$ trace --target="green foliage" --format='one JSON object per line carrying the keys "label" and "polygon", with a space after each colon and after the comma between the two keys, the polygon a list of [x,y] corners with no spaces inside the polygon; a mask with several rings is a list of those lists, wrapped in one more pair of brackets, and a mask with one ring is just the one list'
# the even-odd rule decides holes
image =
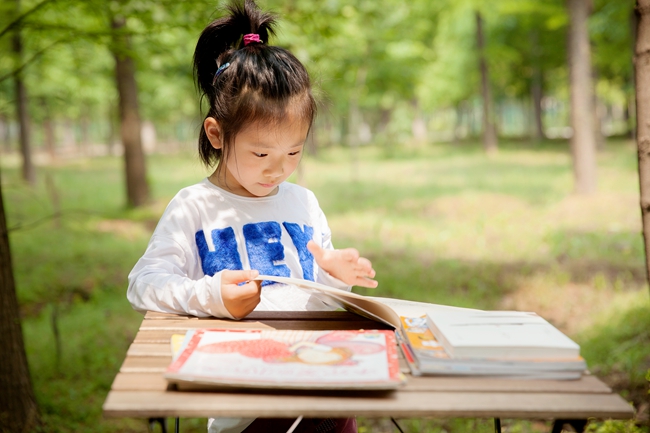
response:
{"label": "green foliage", "polygon": [[641,433],[645,430],[635,424],[634,420],[623,421],[611,420],[606,420],[608,421],[592,423],[587,426],[586,433]]}
{"label": "green foliage", "polygon": [[[498,102],[514,98],[528,104],[534,74],[540,73],[545,95],[567,101],[566,29],[569,22],[564,1],[500,0],[486,5],[474,0],[453,1],[393,0],[343,2],[335,0],[325,2],[260,0],[260,5],[281,15],[277,39],[271,42],[291,49],[310,71],[324,109],[322,113],[342,137],[364,124],[388,143],[411,138],[411,122],[416,115],[428,119],[439,109],[472,105],[479,97],[475,10],[484,16],[487,60],[490,68],[493,93]],[[0,113],[12,115],[14,100],[11,73],[22,67],[30,99],[30,112],[37,124],[48,118],[106,125],[117,111],[117,93],[115,89],[113,51],[125,50],[114,46],[111,16],[126,16],[126,27],[120,32],[131,37],[132,47],[128,53],[136,59],[141,116],[162,129],[171,124],[197,122],[199,107],[192,78],[191,61],[195,42],[203,27],[216,16],[215,3],[202,0],[175,2],[96,0],[85,2],[63,0],[47,1],[19,21],[26,51],[22,59],[9,55],[0,57]],[[632,3],[598,0],[590,24],[598,93],[601,100],[623,107],[632,96]],[[10,1],[1,4],[0,28],[11,26],[19,15],[42,3],[37,0],[23,0],[19,12]],[[11,31],[0,36],[0,51],[11,53]],[[105,141],[108,127],[101,133],[95,133],[94,141]],[[545,119],[565,126],[566,117]],[[353,135],[334,141],[354,143],[357,139]],[[445,120],[447,129],[453,121]]]}

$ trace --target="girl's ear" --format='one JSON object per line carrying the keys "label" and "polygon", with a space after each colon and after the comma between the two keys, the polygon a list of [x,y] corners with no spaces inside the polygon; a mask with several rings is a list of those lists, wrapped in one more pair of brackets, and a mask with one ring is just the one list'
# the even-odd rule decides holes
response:
{"label": "girl's ear", "polygon": [[204,122],[204,128],[207,136],[214,149],[222,149],[222,131],[220,126],[216,119],[212,117],[207,117]]}

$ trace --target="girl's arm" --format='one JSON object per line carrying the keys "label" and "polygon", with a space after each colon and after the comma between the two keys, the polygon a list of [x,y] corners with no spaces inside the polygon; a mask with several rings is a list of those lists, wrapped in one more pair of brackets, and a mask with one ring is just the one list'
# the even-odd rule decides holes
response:
{"label": "girl's arm", "polygon": [[143,312],[147,310],[180,314],[187,314],[201,317],[212,316],[233,318],[225,306],[221,294],[221,273],[196,279],[191,278],[188,274],[193,264],[189,263],[192,258],[186,251],[184,247],[175,240],[166,236],[154,234],[144,254],[137,263],[129,275],[129,284],[127,292],[127,297],[134,309]]}

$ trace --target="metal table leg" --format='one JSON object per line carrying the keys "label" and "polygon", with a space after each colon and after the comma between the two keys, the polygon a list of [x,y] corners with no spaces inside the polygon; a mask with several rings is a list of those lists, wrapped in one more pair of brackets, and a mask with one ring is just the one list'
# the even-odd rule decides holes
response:
{"label": "metal table leg", "polygon": [[561,433],[563,428],[565,424],[569,424],[578,433],[583,433],[587,424],[588,420],[582,419],[558,419],[554,421],[552,433]]}

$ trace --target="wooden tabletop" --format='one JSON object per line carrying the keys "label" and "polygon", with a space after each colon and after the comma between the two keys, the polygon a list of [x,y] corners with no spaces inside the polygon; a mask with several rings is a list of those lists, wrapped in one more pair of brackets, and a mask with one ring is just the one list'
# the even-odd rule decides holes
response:
{"label": "wooden tabletop", "polygon": [[633,409],[627,402],[594,376],[586,375],[579,380],[563,381],[484,378],[428,377],[411,377],[404,362],[402,366],[408,383],[394,392],[324,392],[302,391],[180,392],[169,388],[162,374],[171,361],[170,337],[174,334],[197,328],[351,329],[388,329],[378,323],[347,312],[254,312],[244,320],[236,321],[197,318],[149,312],[145,317],[103,405],[104,415],[108,417],[212,417],[221,416],[244,417],[347,417],[357,416],[374,417],[487,417],[541,419],[625,419],[633,417]]}

